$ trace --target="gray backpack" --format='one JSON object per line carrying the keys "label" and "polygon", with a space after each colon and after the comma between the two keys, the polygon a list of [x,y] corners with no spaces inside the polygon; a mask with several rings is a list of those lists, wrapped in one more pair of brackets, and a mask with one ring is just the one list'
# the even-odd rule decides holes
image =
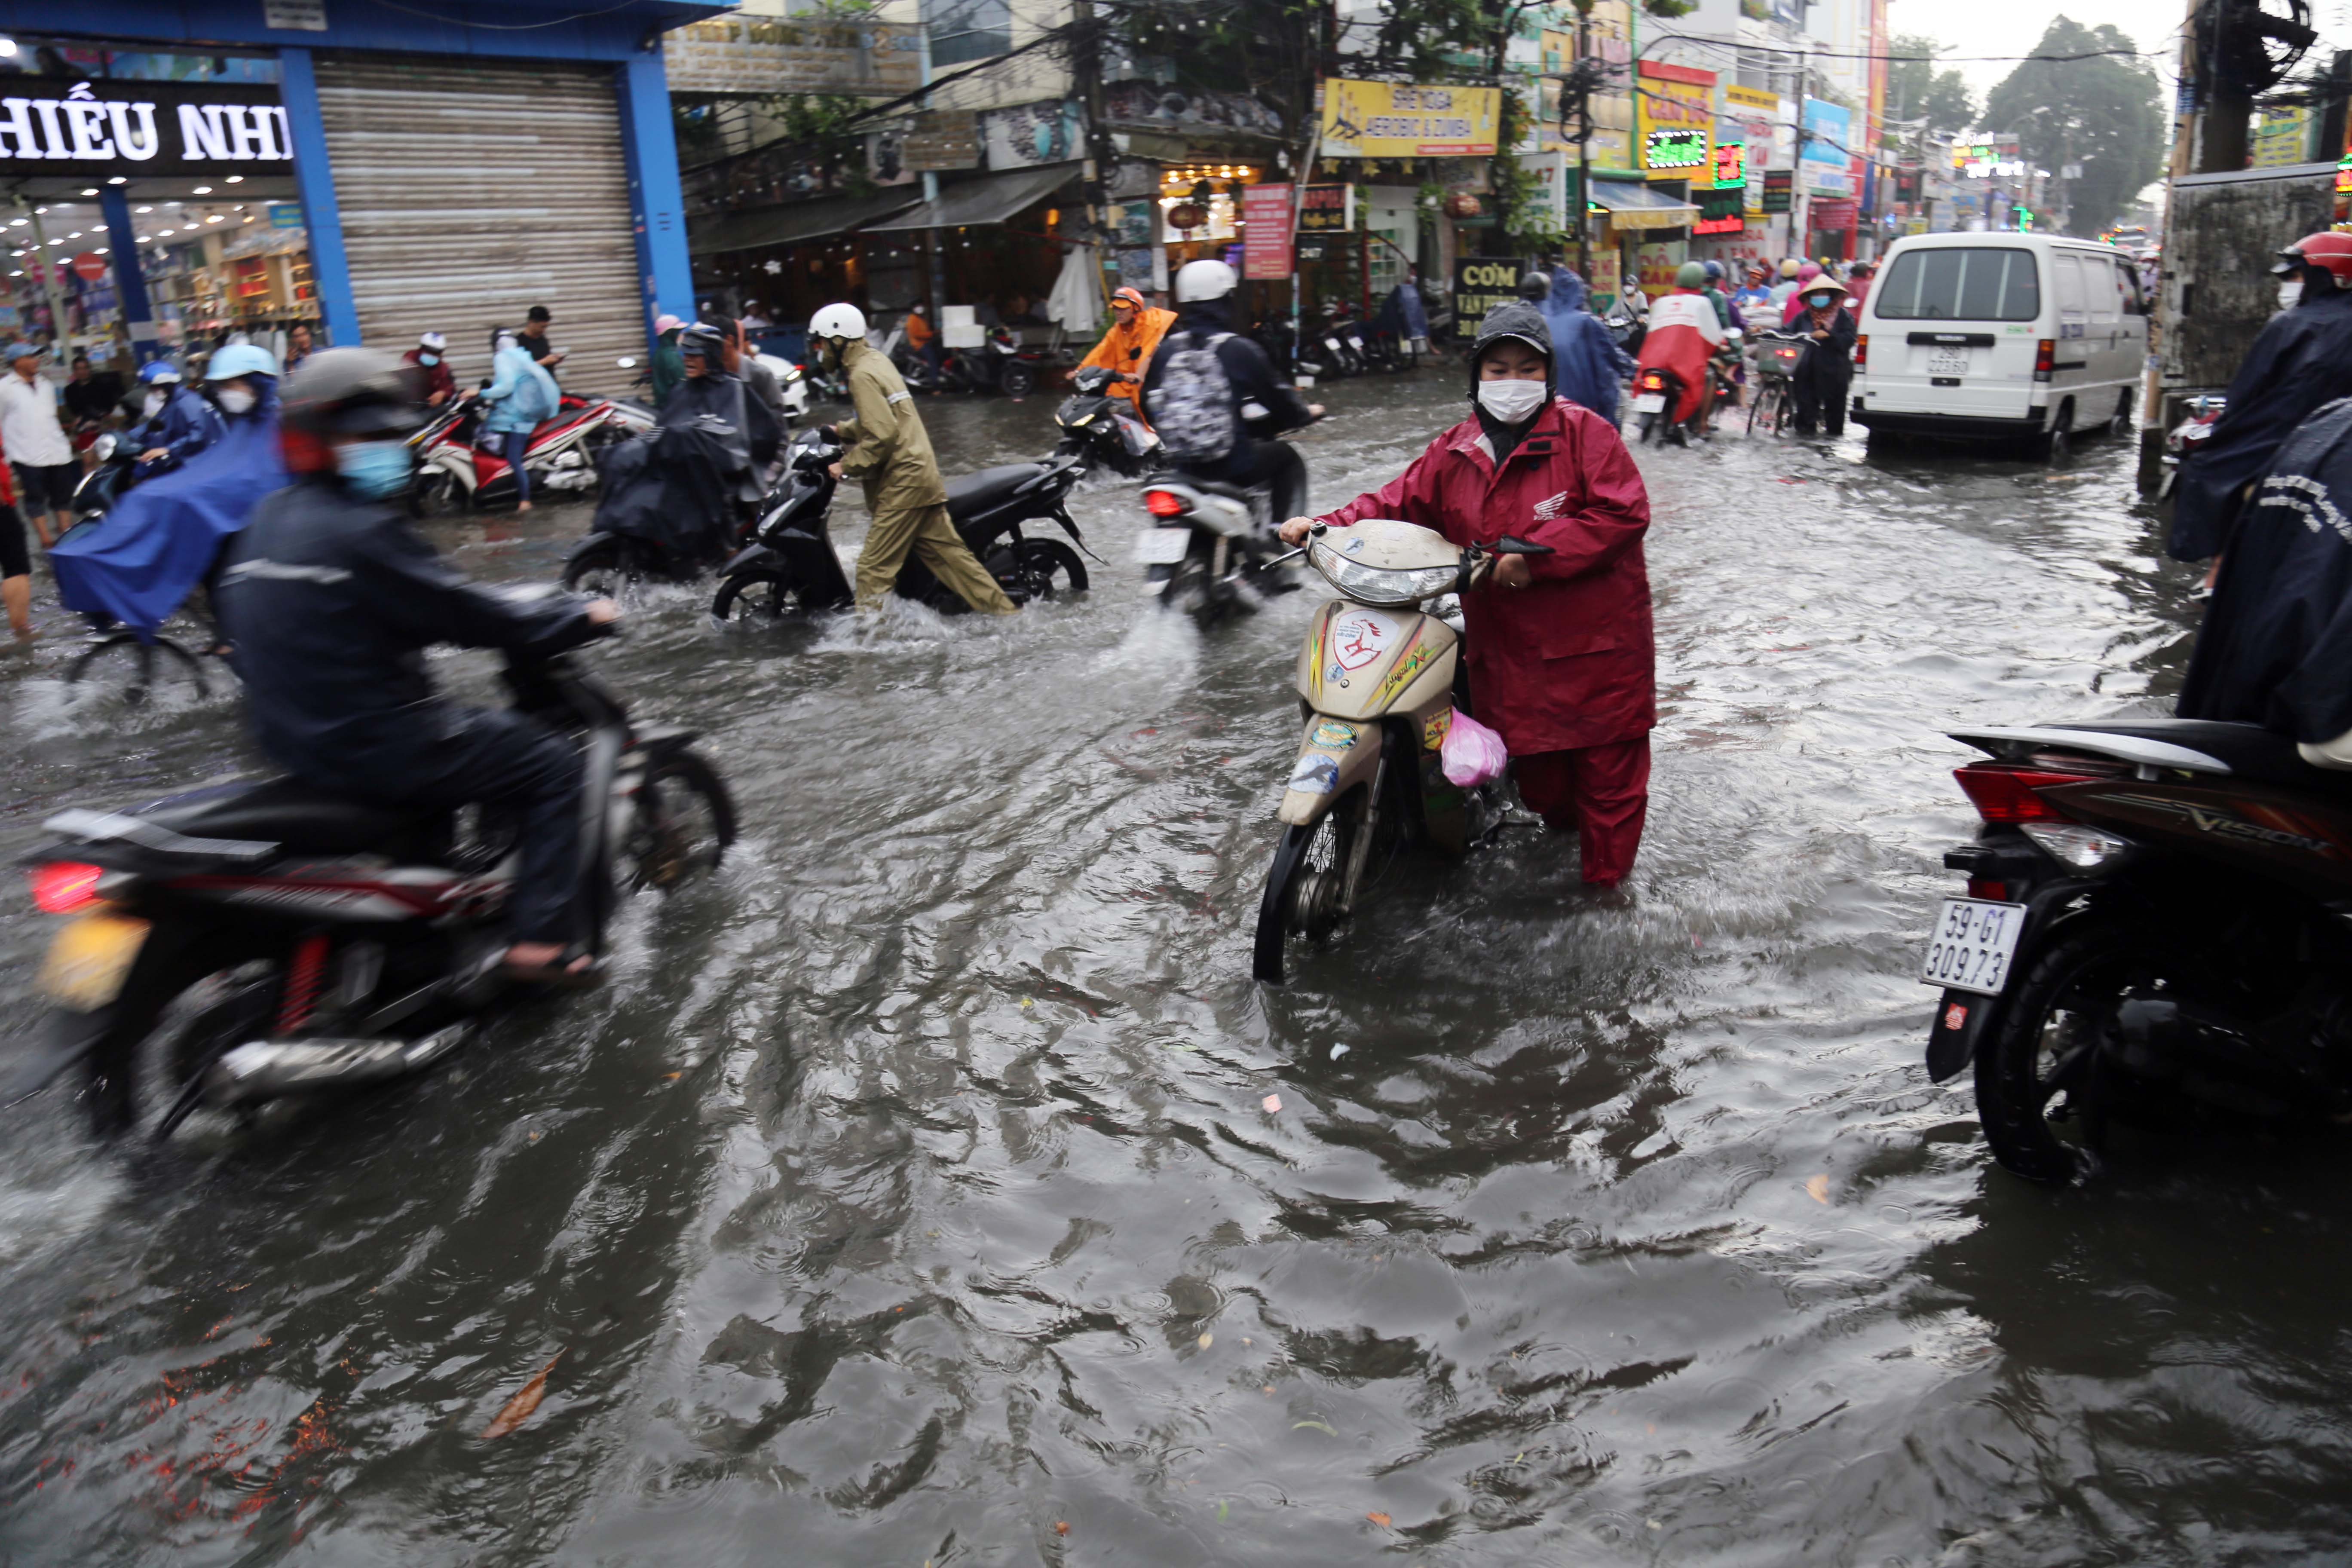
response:
{"label": "gray backpack", "polygon": [[1180,466],[1220,462],[1233,451],[1238,436],[1232,388],[1216,350],[1232,333],[1217,333],[1203,340],[1196,333],[1186,333],[1184,345],[1175,349],[1150,398],[1149,416],[1171,459]]}

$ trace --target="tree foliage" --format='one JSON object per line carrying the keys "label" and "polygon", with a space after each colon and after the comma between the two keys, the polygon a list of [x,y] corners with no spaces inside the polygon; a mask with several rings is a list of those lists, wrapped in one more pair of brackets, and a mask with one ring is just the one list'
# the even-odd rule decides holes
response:
{"label": "tree foliage", "polygon": [[[1980,127],[1992,133],[2016,132],[2026,158],[2054,174],[2069,163],[2081,164],[2081,177],[2067,184],[2071,231],[2094,236],[2131,206],[2141,189],[2157,177],[2162,166],[2165,124],[2156,72],[2146,61],[2126,54],[2074,60],[2032,59],[2021,63],[1989,94]],[[2074,55],[2100,49],[2132,50],[2133,42],[2110,24],[2088,29],[2062,15],[2052,22],[2034,52],[2042,57]]]}
{"label": "tree foliage", "polygon": [[1889,116],[1901,121],[1924,121],[1929,136],[1949,136],[1969,128],[1977,118],[1974,99],[1961,74],[1954,68],[1937,69],[1932,57],[1943,47],[1929,37],[1905,35],[1895,37],[1890,53],[1898,58],[1889,65],[1885,100]]}

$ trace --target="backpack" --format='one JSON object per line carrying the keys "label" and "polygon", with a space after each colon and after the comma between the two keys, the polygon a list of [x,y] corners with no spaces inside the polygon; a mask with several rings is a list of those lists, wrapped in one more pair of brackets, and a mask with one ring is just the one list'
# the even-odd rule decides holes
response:
{"label": "backpack", "polygon": [[1171,460],[1180,466],[1216,463],[1224,459],[1234,448],[1238,431],[1232,387],[1216,350],[1232,333],[1216,333],[1203,342],[1197,333],[1187,333],[1185,346],[1175,349],[1150,400],[1150,419]]}

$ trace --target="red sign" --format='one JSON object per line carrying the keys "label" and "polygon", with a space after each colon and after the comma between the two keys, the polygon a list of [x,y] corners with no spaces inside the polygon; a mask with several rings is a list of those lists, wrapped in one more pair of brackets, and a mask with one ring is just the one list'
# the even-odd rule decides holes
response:
{"label": "red sign", "polygon": [[93,252],[86,251],[74,256],[71,260],[72,269],[85,281],[96,282],[104,278],[109,270],[106,258]]}
{"label": "red sign", "polygon": [[1242,192],[1242,215],[1244,222],[1244,278],[1250,279],[1276,279],[1288,278],[1293,266],[1292,206],[1293,188],[1289,183],[1249,184]]}
{"label": "red sign", "polygon": [[1747,182],[1745,145],[1739,142],[1717,142],[1714,148],[1713,162],[1713,184],[1717,188],[1744,187]]}

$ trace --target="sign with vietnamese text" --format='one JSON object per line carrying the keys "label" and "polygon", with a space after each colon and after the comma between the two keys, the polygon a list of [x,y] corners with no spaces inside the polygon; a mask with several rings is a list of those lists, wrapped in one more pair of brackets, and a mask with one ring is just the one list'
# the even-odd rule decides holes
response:
{"label": "sign with vietnamese text", "polygon": [[1454,332],[1457,339],[1474,338],[1480,321],[1486,312],[1517,300],[1520,265],[1517,258],[1468,257],[1456,258],[1454,279]]}
{"label": "sign with vietnamese text", "polygon": [[1645,61],[1642,66],[1636,110],[1636,150],[1641,168],[1653,179],[1708,180],[1713,153],[1714,74],[1692,68]]}
{"label": "sign with vietnamese text", "polygon": [[1354,189],[1352,184],[1307,185],[1301,194],[1297,216],[1297,229],[1302,234],[1353,231],[1354,227]]}
{"label": "sign with vietnamese text", "polygon": [[1244,224],[1244,277],[1248,279],[1267,280],[1286,279],[1292,269],[1292,209],[1293,187],[1288,182],[1244,186],[1242,195],[1242,214]]}
{"label": "sign with vietnamese text", "polygon": [[666,81],[670,92],[762,94],[810,90],[906,92],[921,86],[921,26],[810,16],[738,16],[694,22],[659,33]]}
{"label": "sign with vietnamese text", "polygon": [[32,77],[0,78],[0,170],[18,175],[154,175],[212,173],[224,164],[253,165],[250,173],[284,173],[291,167],[290,136],[276,87],[252,84],[221,85],[142,79],[68,80]]}
{"label": "sign with vietnamese text", "polygon": [[1843,107],[1820,99],[1808,98],[1803,100],[1803,163],[1834,165],[1843,172],[1852,157],[1852,111]]}
{"label": "sign with vietnamese text", "polygon": [[1786,214],[1791,210],[1793,191],[1793,170],[1770,170],[1764,173],[1759,211],[1766,214]]}
{"label": "sign with vietnamese text", "polygon": [[1478,87],[1435,87],[1328,79],[1323,83],[1320,153],[1325,157],[1409,158],[1440,156],[1490,156],[1495,153],[1500,110],[1500,89]]}
{"label": "sign with vietnamese text", "polygon": [[1745,184],[1735,187],[1696,190],[1691,196],[1697,208],[1697,216],[1691,226],[1693,235],[1717,235],[1740,233],[1745,227]]}
{"label": "sign with vietnamese text", "polygon": [[1714,186],[1718,189],[1736,187],[1744,189],[1748,182],[1745,144],[1738,142],[1722,142],[1715,147],[1712,166]]}

